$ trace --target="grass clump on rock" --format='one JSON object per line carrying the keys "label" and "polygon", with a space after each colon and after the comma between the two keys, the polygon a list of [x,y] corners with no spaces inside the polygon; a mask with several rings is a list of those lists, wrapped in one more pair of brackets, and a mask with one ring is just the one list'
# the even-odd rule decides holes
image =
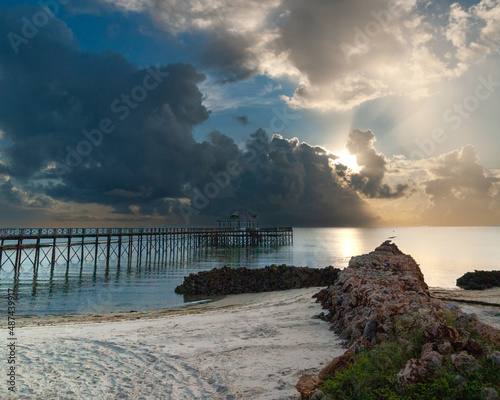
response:
{"label": "grass clump on rock", "polygon": [[[477,367],[469,366],[468,369],[455,362],[451,354],[442,356],[441,365],[435,365],[420,382],[410,383],[401,381],[399,373],[404,369],[410,359],[420,360],[422,356],[421,348],[426,339],[424,333],[420,330],[413,333],[408,341],[394,336],[382,343],[358,352],[354,356],[352,363],[342,371],[337,372],[333,377],[326,380],[318,389],[324,393],[324,399],[341,400],[358,399],[363,400],[394,399],[459,399],[494,399],[495,393],[500,393],[500,366],[493,358],[485,355],[476,359]],[[500,350],[499,346],[491,345],[490,350]],[[493,355],[498,354],[493,351]]]}

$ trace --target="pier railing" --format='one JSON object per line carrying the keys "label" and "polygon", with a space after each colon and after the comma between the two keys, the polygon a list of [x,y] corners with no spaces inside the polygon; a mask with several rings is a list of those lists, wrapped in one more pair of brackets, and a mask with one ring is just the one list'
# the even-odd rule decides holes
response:
{"label": "pier railing", "polygon": [[79,263],[83,265],[84,261],[93,260],[96,265],[99,260],[105,262],[107,269],[111,260],[116,260],[119,267],[124,261],[129,264],[133,261],[139,265],[143,262],[163,262],[201,248],[275,246],[289,245],[293,243],[293,229],[289,227],[252,228],[212,227],[157,227],[135,228],[0,228],[0,270],[11,265],[16,274],[22,265],[31,265],[35,274],[41,262],[53,267],[57,264],[64,263],[69,267],[70,263]]}
{"label": "pier railing", "polygon": [[282,233],[293,232],[293,228],[289,227],[257,228],[243,227],[245,228],[227,227],[153,227],[139,228],[135,227],[133,228],[0,228],[0,239],[17,238],[21,236],[25,238],[34,238],[39,237],[50,238],[59,236],[64,237],[71,236],[76,237],[84,235],[91,236],[96,236],[119,235],[126,236],[144,234],[142,235],[161,234],[170,234],[174,233],[185,234],[210,233],[247,232],[260,232],[264,234],[274,232]]}

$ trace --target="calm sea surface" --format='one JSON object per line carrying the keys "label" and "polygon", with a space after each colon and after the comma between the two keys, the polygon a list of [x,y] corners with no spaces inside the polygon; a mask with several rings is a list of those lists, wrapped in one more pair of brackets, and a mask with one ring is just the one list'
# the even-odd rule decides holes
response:
{"label": "calm sea surface", "polygon": [[[86,261],[80,270],[80,263],[70,266],[66,275],[66,265],[56,265],[51,279],[49,265],[41,265],[35,280],[31,265],[23,266],[20,277],[17,314],[42,314],[97,313],[111,311],[135,311],[173,307],[185,304],[183,297],[174,293],[174,288],[183,282],[183,276],[225,265],[233,267],[243,266],[257,268],[272,264],[285,264],[298,266],[323,267],[330,265],[341,268],[347,266],[350,257],[369,252],[391,236],[396,236],[393,240],[404,253],[411,254],[420,265],[428,285],[432,287],[454,288],[457,278],[466,272],[478,269],[489,270],[500,269],[500,227],[464,227],[454,228],[420,227],[416,228],[294,228],[294,245],[272,249],[235,249],[203,250],[186,258],[161,264],[140,266],[135,265],[118,268],[113,263],[106,276],[104,263],[100,261],[95,269],[93,261]],[[4,304],[8,288],[13,286],[13,271],[8,267],[0,271],[0,295]]]}

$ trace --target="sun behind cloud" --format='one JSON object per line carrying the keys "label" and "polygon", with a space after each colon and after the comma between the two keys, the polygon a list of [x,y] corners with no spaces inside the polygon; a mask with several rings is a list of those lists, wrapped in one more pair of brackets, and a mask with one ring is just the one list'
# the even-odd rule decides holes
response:
{"label": "sun behind cloud", "polygon": [[338,155],[339,158],[335,160],[334,164],[341,164],[347,167],[353,171],[354,172],[359,172],[360,168],[356,160],[356,156],[352,154],[346,149],[344,148]]}

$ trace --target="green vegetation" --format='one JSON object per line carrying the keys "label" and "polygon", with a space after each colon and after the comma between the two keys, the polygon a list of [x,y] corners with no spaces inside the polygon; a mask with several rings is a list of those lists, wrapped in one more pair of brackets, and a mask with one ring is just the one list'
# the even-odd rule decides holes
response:
{"label": "green vegetation", "polygon": [[446,356],[441,368],[433,373],[432,377],[422,383],[407,385],[403,387],[398,383],[395,376],[405,365],[409,358],[419,358],[422,345],[425,341],[422,330],[415,330],[408,339],[410,345],[396,337],[392,337],[384,343],[355,354],[354,363],[342,372],[335,373],[334,378],[327,380],[320,389],[332,399],[386,400],[405,399],[420,399],[424,400],[441,399],[480,399],[482,390],[486,387],[492,387],[500,393],[500,368],[485,357],[479,363],[482,368],[470,373],[459,374],[456,370],[450,357]]}

